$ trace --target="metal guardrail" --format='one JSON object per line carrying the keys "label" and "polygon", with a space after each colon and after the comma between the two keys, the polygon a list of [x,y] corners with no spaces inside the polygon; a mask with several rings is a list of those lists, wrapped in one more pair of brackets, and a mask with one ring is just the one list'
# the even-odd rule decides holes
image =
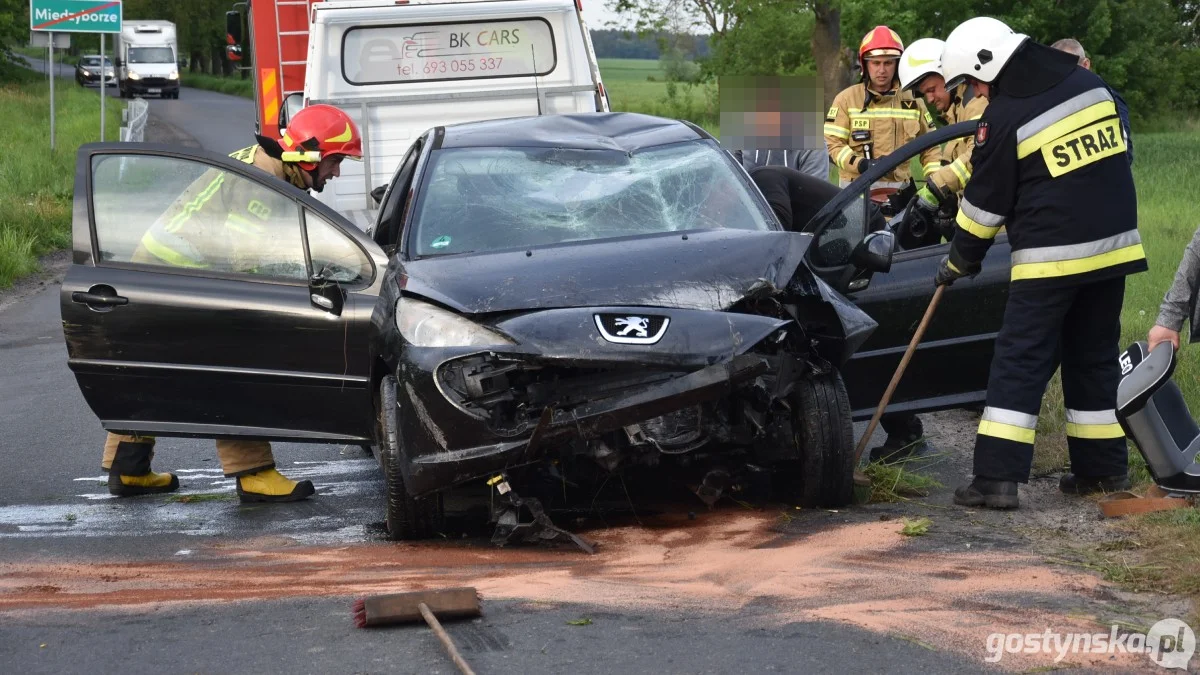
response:
{"label": "metal guardrail", "polygon": [[148,102],[141,98],[133,98],[122,113],[123,124],[120,128],[120,142],[143,142],[145,129],[148,116]]}

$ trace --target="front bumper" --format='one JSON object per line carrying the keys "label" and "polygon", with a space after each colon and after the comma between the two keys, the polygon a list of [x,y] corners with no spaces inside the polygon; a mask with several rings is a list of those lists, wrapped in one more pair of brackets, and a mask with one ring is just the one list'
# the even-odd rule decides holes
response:
{"label": "front bumper", "polygon": [[[92,73],[87,75],[79,75],[78,77],[84,84],[99,84],[100,80],[98,73]],[[105,79],[105,85],[114,85],[117,83],[115,76],[110,74]]]}
{"label": "front bumper", "polygon": [[149,78],[141,80],[127,80],[124,87],[127,92],[133,94],[146,94],[159,95],[172,94],[179,91],[180,85],[178,80],[171,80],[164,78]]}
{"label": "front bumper", "polygon": [[[422,495],[537,460],[549,445],[575,438],[589,438],[704,402],[720,399],[771,370],[772,362],[760,354],[742,354],[724,362],[702,368],[650,386],[565,409],[545,407],[536,425],[516,430],[507,438],[483,420],[476,419],[456,408],[438,391],[431,378],[423,383],[401,373],[401,385],[397,393],[399,429],[409,462],[407,489],[415,495]],[[455,419],[460,423],[439,426],[437,419]]]}

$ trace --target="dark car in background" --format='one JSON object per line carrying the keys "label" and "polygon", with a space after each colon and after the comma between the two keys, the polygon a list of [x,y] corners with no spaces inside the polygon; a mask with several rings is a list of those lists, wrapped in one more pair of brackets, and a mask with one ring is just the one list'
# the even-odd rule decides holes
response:
{"label": "dark car in background", "polygon": [[[150,145],[90,144],[79,149],[76,182],[73,263],[62,286],[62,316],[70,364],[86,400],[107,430],[164,435],[360,443],[374,446],[388,485],[388,531],[396,538],[426,537],[440,528],[443,491],[464,484],[545,471],[575,488],[643,467],[767,472],[783,498],[805,505],[841,505],[852,496],[853,420],[869,417],[931,295],[935,267],[947,244],[897,251],[892,231],[867,232],[869,183],[929,145],[972,131],[952,126],[902,147],[845,189],[800,232],[785,232],[748,176],[708,134],[692,124],[629,113],[599,113],[500,120],[434,128],[413,143],[381,198],[379,216],[369,235],[307,194],[233,159],[201,151]],[[984,274],[954,284],[891,409],[921,411],[980,403],[1006,293],[1008,244],[1000,237]],[[219,180],[255,198],[264,236],[232,242],[265,250],[209,256],[202,264],[149,263],[135,254],[145,233],[186,189]]]}
{"label": "dark car in background", "polygon": [[102,74],[106,85],[114,85],[116,81],[112,62],[109,58],[98,55],[85,55],[80,57],[79,61],[76,66],[74,74],[76,82],[81,86],[99,84]]}

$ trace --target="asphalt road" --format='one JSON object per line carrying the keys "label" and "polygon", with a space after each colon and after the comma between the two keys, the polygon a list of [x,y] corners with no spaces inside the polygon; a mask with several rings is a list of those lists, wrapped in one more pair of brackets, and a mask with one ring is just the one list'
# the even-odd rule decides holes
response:
{"label": "asphalt road", "polygon": [[[108,496],[99,464],[104,434],[82,398],[68,369],[60,324],[58,287],[52,274],[0,296],[0,660],[6,673],[159,672],[453,672],[452,666],[429,631],[419,627],[359,631],[352,626],[347,597],[280,597],[233,602],[205,601],[162,605],[157,602],[176,600],[169,578],[136,605],[79,604],[64,594],[62,606],[34,609],[4,600],[62,591],[53,579],[72,565],[83,567],[83,584],[113,581],[105,575],[135,564],[168,564],[194,558],[197,566],[238,566],[212,553],[233,547],[249,558],[274,550],[332,550],[365,545],[386,555],[393,545],[382,541],[383,484],[373,460],[359,448],[285,443],[275,448],[280,467],[288,476],[312,478],[320,496],[296,505],[240,506],[231,480],[222,477],[210,441],[161,439],[155,467],[178,472],[183,486],[177,497],[205,496],[191,501],[160,497],[119,500]],[[478,672],[812,672],[861,668],[879,672],[959,672],[977,668],[978,662],[922,644],[833,622],[779,620],[770,604],[716,603],[705,613],[666,609],[618,611],[584,602],[529,603],[485,600],[485,619],[450,625],[450,632]],[[225,153],[248,144],[253,122],[248,100],[186,88],[179,100],[151,101],[151,115],[179,141]],[[48,566],[51,583],[26,588],[15,581],[31,566]],[[453,552],[429,547],[431,561]],[[581,616],[594,620],[592,626],[567,625]],[[315,579],[330,572],[314,564],[309,572]],[[493,557],[486,542],[467,543]],[[491,565],[507,565],[498,551]],[[356,588],[372,585],[369,575]],[[134,592],[122,586],[112,593]]]}
{"label": "asphalt road", "polygon": [[[219,153],[229,153],[254,143],[254,104],[248,99],[182,86],[179,100],[147,97],[151,114],[155,119],[168,124],[195,140],[196,145]],[[71,66],[55,62],[55,69],[61,78],[73,78],[75,69]],[[32,67],[39,72],[46,72],[47,66],[45,60],[27,59]],[[119,96],[116,87],[106,87],[106,94],[114,98]],[[88,85],[93,89],[99,90],[98,85]],[[69,86],[79,86],[73,83]]]}

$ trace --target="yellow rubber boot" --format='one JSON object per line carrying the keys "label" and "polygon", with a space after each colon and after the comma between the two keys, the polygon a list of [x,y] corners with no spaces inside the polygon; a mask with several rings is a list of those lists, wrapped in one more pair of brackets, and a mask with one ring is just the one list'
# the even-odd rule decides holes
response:
{"label": "yellow rubber boot", "polygon": [[121,442],[118,448],[109,471],[108,487],[111,494],[122,497],[173,492],[179,488],[178,476],[168,473],[157,473],[150,470],[150,461],[153,447],[152,443],[130,442]]}
{"label": "yellow rubber boot", "polygon": [[273,468],[270,468],[253,474],[237,477],[237,492],[242,503],[257,502],[287,502],[303,500],[315,493],[314,487],[311,481],[305,480],[299,482],[288,479]]}

